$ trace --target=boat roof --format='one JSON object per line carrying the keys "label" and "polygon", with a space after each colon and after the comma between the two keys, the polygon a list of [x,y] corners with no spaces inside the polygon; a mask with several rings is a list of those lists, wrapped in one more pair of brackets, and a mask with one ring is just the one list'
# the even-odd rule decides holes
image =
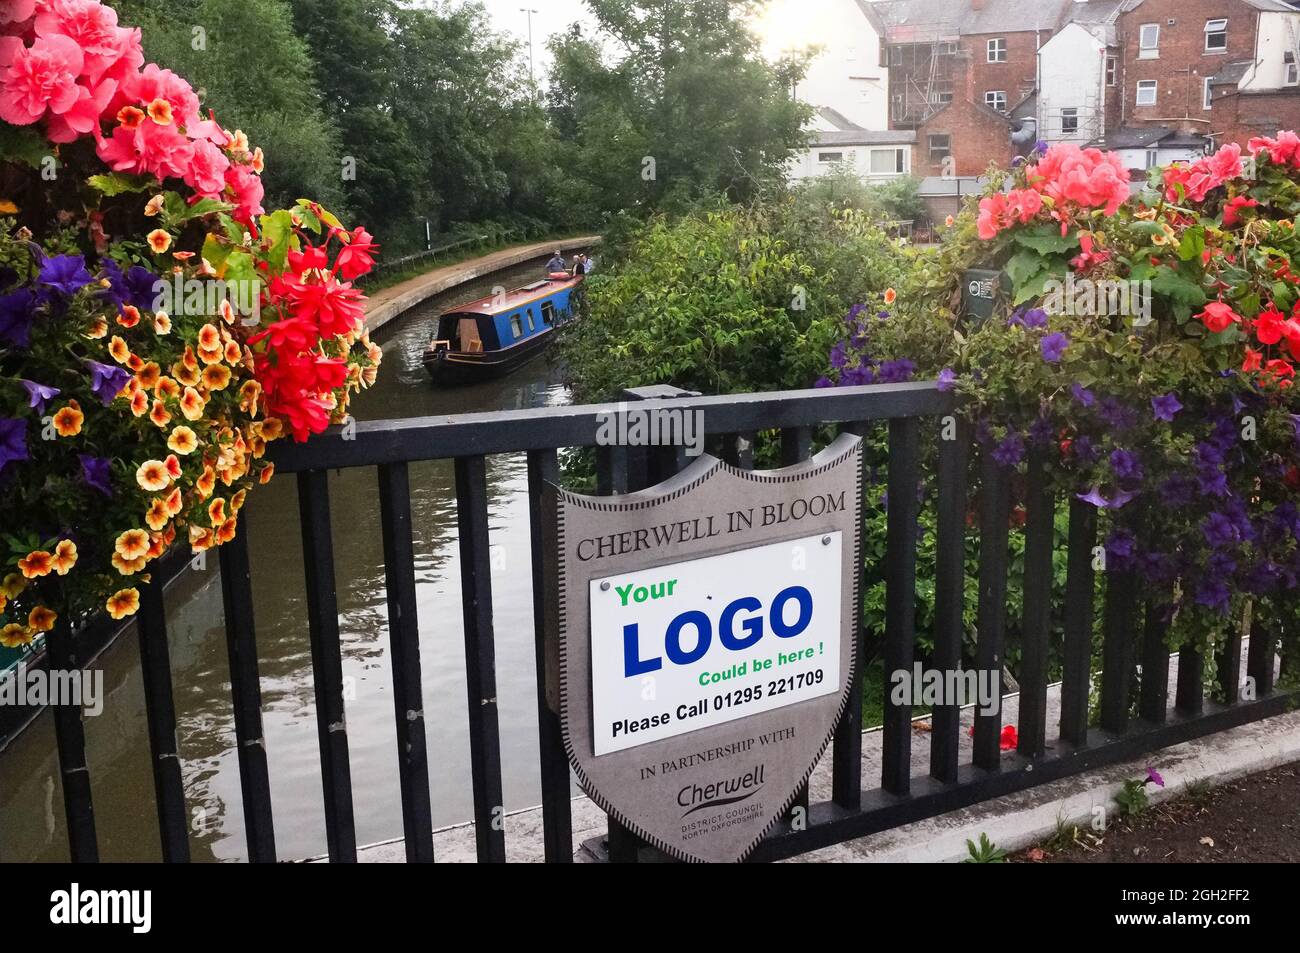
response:
{"label": "boat roof", "polygon": [[471,314],[496,315],[515,310],[529,303],[549,296],[557,292],[574,287],[582,282],[582,276],[559,279],[543,279],[509,291],[501,298],[496,295],[490,295],[447,310],[444,314]]}

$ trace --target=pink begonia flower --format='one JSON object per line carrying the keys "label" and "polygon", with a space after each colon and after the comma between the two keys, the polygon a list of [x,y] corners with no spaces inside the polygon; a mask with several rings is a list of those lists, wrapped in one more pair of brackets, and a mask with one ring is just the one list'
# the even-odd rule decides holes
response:
{"label": "pink begonia flower", "polygon": [[147,119],[134,130],[118,126],[108,138],[97,133],[97,152],[100,158],[115,171],[133,174],[150,173],[161,179],[183,177],[193,161],[194,145],[173,126],[161,126]]}
{"label": "pink begonia flower", "polygon": [[206,139],[193,140],[193,156],[189,168],[184,176],[184,180],[200,197],[215,198],[221,195],[225,187],[225,176],[230,163],[221,149]]}
{"label": "pink begonia flower", "polygon": [[83,85],[78,87],[80,91],[78,99],[72,108],[61,114],[52,114],[48,120],[47,129],[50,140],[56,143],[68,143],[97,129],[101,118],[117,90],[117,83],[112,80],[103,80],[91,90]]}
{"label": "pink begonia flower", "polygon": [[17,37],[0,37],[0,120],[19,126],[36,123],[50,110],[57,115],[71,110],[78,102],[81,90],[76,81],[83,68],[84,57],[76,43],[65,36],[38,37],[31,47],[26,47]]}
{"label": "pink begonia flower", "polygon": [[1052,147],[1030,171],[1030,185],[1059,204],[1065,201],[1085,208],[1103,208],[1106,215],[1114,215],[1129,196],[1129,172],[1117,155],[1094,149],[1082,149],[1072,144],[1061,144]]}
{"label": "pink begonia flower", "polygon": [[36,0],[8,0],[0,5],[0,26],[12,23],[22,23],[29,19],[34,13]]}
{"label": "pink begonia flower", "polygon": [[107,75],[119,81],[143,64],[143,55],[140,42],[140,31],[121,28],[117,25],[117,12],[95,0],[44,0],[35,20],[36,36],[63,35],[75,41],[85,56],[84,75],[92,86]]}
{"label": "pink begonia flower", "polygon": [[1261,152],[1268,153],[1271,162],[1281,165],[1300,165],[1300,137],[1294,131],[1280,131],[1276,139],[1265,137],[1252,138],[1248,143],[1248,151],[1253,155],[1258,156]]}
{"label": "pink begonia flower", "polygon": [[158,99],[162,99],[171,105],[174,124],[185,127],[200,120],[200,105],[198,97],[188,82],[171,71],[150,63],[145,66],[141,72],[128,77],[122,86],[122,94],[130,104],[144,106]]}
{"label": "pink begonia flower", "polygon": [[264,192],[260,177],[253,172],[250,167],[242,165],[231,165],[226,174],[226,184],[234,193],[234,201],[238,208],[233,217],[242,222],[251,225],[255,216],[263,214],[264,210],[261,204]]}

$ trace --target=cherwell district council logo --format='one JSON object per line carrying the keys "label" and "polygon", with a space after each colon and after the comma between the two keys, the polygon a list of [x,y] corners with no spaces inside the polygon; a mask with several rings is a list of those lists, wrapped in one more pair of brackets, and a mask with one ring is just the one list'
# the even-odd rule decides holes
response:
{"label": "cherwell district council logo", "polygon": [[785,813],[826,747],[847,701],[853,666],[861,494],[861,450],[858,438],[845,435],[811,461],[779,471],[744,472],[707,455],[664,484],[635,494],[610,498],[586,497],[547,487],[547,551],[556,595],[548,612],[548,698],[561,719],[571,762],[587,794],[620,823],[672,857],[698,861],[742,860]]}

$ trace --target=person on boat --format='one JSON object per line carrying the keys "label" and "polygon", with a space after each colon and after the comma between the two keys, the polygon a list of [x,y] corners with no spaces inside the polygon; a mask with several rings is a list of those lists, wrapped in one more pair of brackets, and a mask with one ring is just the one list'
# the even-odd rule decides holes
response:
{"label": "person on boat", "polygon": [[554,253],[553,257],[547,262],[546,267],[547,274],[556,274],[564,272],[567,270],[565,262],[560,250],[557,249]]}
{"label": "person on boat", "polygon": [[584,268],[584,275],[590,275],[594,269],[595,265],[595,260],[593,257],[583,254]]}
{"label": "person on boat", "polygon": [[570,275],[576,277],[585,275],[585,265],[583,260],[583,256],[579,253],[574,255],[573,263],[570,269]]}

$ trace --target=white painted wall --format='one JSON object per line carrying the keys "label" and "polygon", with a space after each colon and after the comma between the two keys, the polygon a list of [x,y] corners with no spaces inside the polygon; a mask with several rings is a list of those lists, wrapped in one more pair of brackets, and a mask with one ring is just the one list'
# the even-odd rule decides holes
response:
{"label": "white painted wall", "polygon": [[1255,90],[1276,89],[1286,86],[1285,53],[1292,52],[1300,61],[1300,13],[1272,12],[1260,12],[1256,39],[1256,55],[1254,64],[1243,77],[1238,86],[1243,90]]}
{"label": "white painted wall", "polygon": [[[1174,162],[1181,162],[1192,161],[1201,156],[1203,151],[1184,148],[1158,148],[1154,164],[1158,166],[1164,166]],[[1148,150],[1144,148],[1138,149],[1124,149],[1114,150],[1120,157],[1125,167],[1129,169],[1144,169],[1149,167]]]}
{"label": "white painted wall", "polygon": [[[1105,127],[1105,80],[1106,50],[1104,41],[1080,24],[1070,23],[1046,42],[1039,50],[1040,93],[1038,108],[1038,136],[1051,143],[1070,142],[1081,145],[1103,135]],[[1078,110],[1078,130],[1072,134],[1062,130],[1062,109],[1073,108]]]}
{"label": "white painted wall", "polygon": [[[911,174],[911,143],[892,145],[823,146],[811,148],[795,155],[791,162],[789,174],[791,179],[798,180],[818,177],[839,169],[850,168],[867,182],[881,182]],[[872,152],[881,152],[881,157],[876,162],[895,163],[897,149],[903,150],[903,172],[880,173],[872,171]],[[822,161],[822,155],[839,153],[842,157],[839,163]]]}
{"label": "white painted wall", "polygon": [[797,89],[798,97],[811,105],[834,108],[854,123],[866,129],[883,130],[888,128],[888,70],[879,65],[879,36],[853,0],[812,0],[807,6],[816,7],[816,16],[805,23],[807,28],[799,37],[798,46],[814,44],[823,48],[811,64],[807,76]]}

